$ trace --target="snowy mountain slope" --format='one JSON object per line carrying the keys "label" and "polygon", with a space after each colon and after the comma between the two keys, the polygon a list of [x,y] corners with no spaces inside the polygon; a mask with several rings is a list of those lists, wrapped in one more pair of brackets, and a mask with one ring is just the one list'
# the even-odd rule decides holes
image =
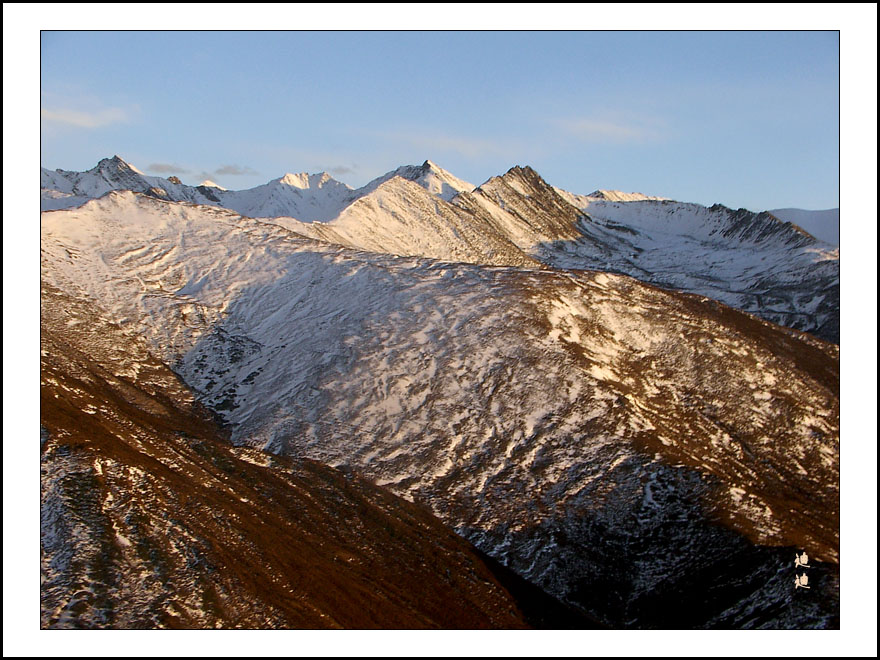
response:
{"label": "snowy mountain slope", "polygon": [[[484,264],[569,268],[588,268],[623,273],[659,286],[711,297],[775,323],[810,332],[829,341],[839,341],[839,253],[791,224],[768,214],[674,202],[642,195],[599,191],[587,197],[568,196],[584,205],[579,209],[569,204],[564,192],[550,187],[533,169],[516,167],[471,191],[462,191],[446,205],[397,177],[387,178],[325,225],[308,226],[278,219],[279,223],[303,235],[361,250]],[[619,202],[607,199],[642,200]]]}
{"label": "snowy mountain slope", "polygon": [[581,208],[592,202],[599,201],[624,202],[641,201],[659,201],[668,200],[668,198],[656,196],[649,196],[638,192],[628,193],[616,190],[597,190],[587,195],[579,195],[554,187],[554,190],[569,203],[576,207]]}
{"label": "snowy mountain slope", "polygon": [[276,223],[300,234],[358,250],[496,265],[596,269],[626,274],[658,286],[710,297],[775,323],[810,332],[828,341],[839,342],[839,251],[817,240],[796,226],[768,214],[676,202],[640,194],[600,190],[582,197],[550,186],[531,168],[515,167],[475,188],[429,161],[420,166],[403,166],[354,191],[325,174],[290,174],[247,191],[226,191],[207,186],[193,188],[156,177],[146,177],[116,156],[86,173],[41,171],[43,209],[67,208],[113,189],[127,189],[164,199],[223,207],[251,217],[277,217]]}
{"label": "snowy mountain slope", "polygon": [[349,204],[373,191],[391,178],[400,177],[416,183],[433,195],[447,201],[460,192],[471,190],[475,187],[427,160],[420,166],[403,166],[376,179],[356,190],[334,179],[327,172],[287,174],[260,186],[243,190],[228,190],[207,179],[195,188],[181,183],[177,179],[147,176],[119,157],[101,160],[96,167],[84,172],[41,169],[41,210],[53,210],[77,206],[87,200],[99,197],[112,190],[128,190],[150,194],[172,201],[182,201],[223,207],[251,217],[266,218],[283,216],[294,218],[302,222],[326,222],[333,219]]}
{"label": "snowy mountain slope", "polygon": [[41,211],[63,209],[78,206],[92,199],[92,197],[70,193],[66,193],[55,189],[45,189],[41,191],[41,198],[40,205]]}
{"label": "snowy mountain slope", "polygon": [[[174,368],[205,402],[231,424],[234,441],[353,468],[395,492],[428,505],[450,526],[525,577],[614,626],[835,626],[839,431],[837,347],[777,328],[710,301],[660,290],[619,275],[482,267],[351,251],[305,240],[279,227],[217,209],[173,204],[130,193],[114,193],[75,210],[44,213],[42,221],[43,280],[73,296],[96,300],[115,323],[146,338],[153,354]],[[788,556],[796,546],[824,563],[813,601],[794,604]],[[525,223],[517,214],[528,204],[557,204],[539,197],[509,205],[510,222]],[[536,222],[531,230],[551,234],[571,225]],[[677,610],[657,600],[670,597]]]}
{"label": "snowy mountain slope", "polygon": [[767,212],[753,213],[743,209],[735,211],[719,204],[707,208],[698,204],[676,202],[671,200],[619,202],[615,201],[591,200],[580,209],[593,217],[624,223],[631,228],[643,232],[654,232],[679,236],[688,236],[701,241],[758,246],[768,241],[784,246],[794,247],[815,244],[817,240],[797,226],[784,222]]}
{"label": "snowy mountain slope", "polygon": [[414,166],[410,165],[402,166],[371,181],[357,191],[359,197],[368,194],[387,181],[395,177],[400,177],[416,183],[433,195],[437,196],[445,201],[449,201],[460,192],[472,191],[476,186],[454,176],[449,172],[441,168],[430,160],[426,160],[421,166]]}
{"label": "snowy mountain slope", "polygon": [[41,210],[48,210],[76,206],[83,203],[83,198],[97,198],[113,190],[130,190],[174,201],[182,201],[200,204],[213,204],[210,189],[195,188],[161,177],[147,176],[118,156],[101,160],[94,168],[84,172],[77,172],[60,170],[51,171],[41,167]]}
{"label": "snowy mountain slope", "polygon": [[769,210],[769,213],[785,221],[798,225],[818,239],[835,246],[839,246],[840,240],[840,208],[821,210],[809,210],[788,208]]}
{"label": "snowy mountain slope", "polygon": [[335,180],[327,173],[311,174],[286,174],[263,185],[240,191],[227,190],[210,181],[194,187],[180,183],[178,179],[147,176],[117,156],[100,161],[96,167],[84,172],[41,169],[41,187],[42,211],[77,206],[87,199],[97,198],[113,190],[131,190],[171,201],[186,202],[222,207],[254,217],[292,216],[304,221],[329,220],[355,198],[350,187]]}
{"label": "snowy mountain slope", "polygon": [[502,176],[492,178],[474,190],[472,194],[462,193],[453,202],[469,210],[480,208],[491,216],[499,230],[524,251],[531,251],[542,242],[574,240],[580,236],[576,229],[576,224],[582,214],[556,194],[532,168],[516,166]]}
{"label": "snowy mountain slope", "polygon": [[[470,545],[449,531],[425,509],[397,498],[353,475],[310,461],[273,457],[251,449],[233,449],[175,375],[149,354],[143,341],[122,331],[95,306],[44,286],[41,322],[41,627],[46,628],[519,628],[528,626],[518,605]],[[562,608],[544,600],[541,605],[559,616]]]}
{"label": "snowy mountain slope", "polygon": [[448,261],[540,268],[542,264],[524,253],[501,232],[497,230],[486,213],[471,213],[444,201],[418,184],[400,176],[395,176],[382,182],[378,186],[355,201],[329,223],[303,223],[289,218],[276,218],[269,221],[306,236],[359,250],[404,256],[421,256]]}
{"label": "snowy mountain slope", "polygon": [[316,174],[287,174],[264,185],[241,191],[219,191],[215,193],[217,205],[251,217],[292,216],[304,222],[327,221],[337,216],[353,199],[353,192],[350,187],[333,179],[329,174],[323,172]]}
{"label": "snowy mountain slope", "polygon": [[[690,292],[710,297],[778,324],[809,332],[829,341],[839,342],[839,250],[817,240],[798,227],[767,213],[756,214],[742,209],[735,211],[720,205],[711,207],[668,201],[617,202],[591,201],[581,208],[592,221],[579,224],[585,240],[548,246],[544,260],[560,267],[580,267],[601,268],[630,275],[662,287]],[[609,252],[596,258],[595,244],[606,246]]]}

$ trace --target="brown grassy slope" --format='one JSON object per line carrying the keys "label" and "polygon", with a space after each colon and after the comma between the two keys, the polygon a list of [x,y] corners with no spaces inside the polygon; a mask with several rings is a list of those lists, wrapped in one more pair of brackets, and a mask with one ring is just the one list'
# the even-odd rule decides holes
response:
{"label": "brown grassy slope", "polygon": [[[178,628],[231,627],[260,628],[515,628],[527,626],[516,604],[468,543],[449,531],[427,511],[357,478],[314,462],[273,457],[225,444],[222,431],[198,407],[174,375],[147,355],[139,341],[127,337],[88,306],[46,288],[43,295],[41,418],[42,524],[42,581],[41,626],[46,627]],[[131,377],[134,364],[142,365],[135,379]]]}

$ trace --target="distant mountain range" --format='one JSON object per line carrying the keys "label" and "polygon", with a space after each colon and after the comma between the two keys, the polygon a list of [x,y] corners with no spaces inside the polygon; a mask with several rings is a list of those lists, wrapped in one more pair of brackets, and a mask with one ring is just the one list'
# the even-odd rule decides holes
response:
{"label": "distant mountain range", "polygon": [[[431,163],[401,167],[354,191],[323,173],[288,175],[246,191],[227,191],[145,176],[117,157],[83,173],[43,170],[41,231],[43,627],[408,627],[837,628],[839,617],[839,250],[774,215],[609,191],[579,195],[556,189],[529,167],[516,167],[475,187]],[[810,554],[810,590],[794,588],[793,550]]]}
{"label": "distant mountain range", "polygon": [[253,218],[266,218],[298,234],[355,249],[460,262],[513,266],[593,269],[626,274],[661,287],[710,297],[779,324],[809,332],[829,341],[839,341],[839,250],[769,212],[735,211],[721,205],[707,207],[638,194],[599,190],[589,195],[576,195],[550,186],[533,169],[517,167],[476,187],[458,178],[429,161],[420,166],[403,166],[354,191],[326,174],[287,174],[255,189],[227,191],[207,186],[192,187],[159,177],[148,177],[115,155],[85,173],[41,170],[43,209],[70,208],[114,190],[129,190],[166,200],[222,207]]}

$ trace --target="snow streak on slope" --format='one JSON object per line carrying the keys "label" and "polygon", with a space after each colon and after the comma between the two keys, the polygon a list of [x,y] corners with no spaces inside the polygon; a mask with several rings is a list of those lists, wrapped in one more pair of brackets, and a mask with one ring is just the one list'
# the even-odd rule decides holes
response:
{"label": "snow streak on slope", "polygon": [[[808,548],[811,557],[837,562],[838,403],[836,347],[786,332],[714,303],[656,289],[618,275],[480,267],[349,251],[301,239],[282,228],[221,211],[166,203],[130,193],[115,193],[76,210],[43,215],[44,280],[70,293],[98,299],[115,321],[146,336],[156,353],[230,423],[236,441],[355,468],[398,493],[430,505],[442,519],[522,575],[614,624],[663,625],[667,616],[651,594],[666,593],[678,600],[686,625],[825,626],[834,618],[834,577],[830,574],[818,611],[792,608],[787,559],[751,543]],[[522,198],[506,212],[512,226],[525,227],[524,205],[550,208],[557,198]],[[528,227],[550,236],[571,225],[545,223],[539,214]],[[706,605],[707,583],[720,597]],[[697,574],[703,582],[699,591],[689,582]]]}
{"label": "snow streak on slope", "polygon": [[443,526],[426,509],[401,500],[355,476],[313,462],[273,457],[251,449],[233,449],[176,376],[148,353],[145,342],[122,331],[96,307],[45,285],[42,292],[41,341],[41,624],[45,628],[451,628],[520,628],[526,625],[518,607],[474,549]]}

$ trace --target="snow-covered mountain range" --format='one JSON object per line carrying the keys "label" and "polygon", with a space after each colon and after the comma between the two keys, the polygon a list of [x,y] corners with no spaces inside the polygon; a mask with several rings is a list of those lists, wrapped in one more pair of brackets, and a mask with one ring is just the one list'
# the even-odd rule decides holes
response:
{"label": "snow-covered mountain range", "polygon": [[[838,625],[839,497],[839,347],[734,308],[820,334],[835,336],[838,251],[774,216],[601,191],[582,197],[554,189],[529,167],[517,167],[474,188],[431,163],[400,168],[355,191],[323,175],[289,175],[249,191],[221,191],[146,177],[119,159],[109,159],[88,173],[43,172],[44,199],[69,201],[72,207],[42,213],[41,238],[44,321],[59,339],[71,327],[68,350],[84,357],[130,343],[139,347],[127,357],[103,358],[102,379],[123,390],[155,382],[157,364],[180,379],[180,388],[218,417],[241,456],[276,455],[356,472],[376,486],[430,509],[444,524],[518,574],[602,624],[614,627],[833,627]],[[45,398],[90,396],[88,420],[119,435],[90,378],[72,381],[54,366],[43,368]],[[791,549],[807,550],[815,566],[809,600],[791,585]],[[62,415],[45,421],[54,456],[71,450],[72,422]],[[113,328],[97,336],[77,330],[84,321]],[[115,515],[116,534],[131,538],[131,522]],[[272,217],[253,217],[232,205],[247,203]],[[153,391],[133,404],[156,411]],[[43,496],[59,477],[46,467]],[[67,310],[86,304],[91,321]],[[54,538],[50,519],[43,548]],[[170,471],[189,471],[176,458]]]}
{"label": "snow-covered mountain range", "polygon": [[591,269],[622,273],[661,287],[707,296],[782,325],[806,331],[829,341],[839,341],[839,250],[771,214],[682,203],[641,194],[599,190],[589,195],[577,195],[551,187],[533,169],[518,167],[475,188],[427,160],[422,166],[403,166],[354,191],[326,174],[288,174],[256,188],[230,192],[205,186],[191,187],[161,177],[148,177],[116,156],[83,173],[41,170],[43,209],[70,208],[112,190],[133,190],[161,199],[222,207],[250,217],[269,219],[300,235],[360,250],[482,264]]}

